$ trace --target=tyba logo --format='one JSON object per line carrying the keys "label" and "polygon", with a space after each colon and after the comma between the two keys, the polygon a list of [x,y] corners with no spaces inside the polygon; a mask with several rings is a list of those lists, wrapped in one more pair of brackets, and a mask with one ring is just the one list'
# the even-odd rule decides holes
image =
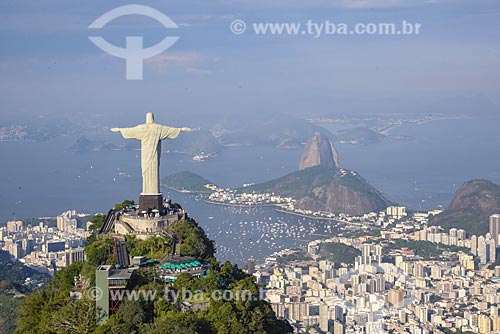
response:
{"label": "tyba logo", "polygon": [[[126,80],[143,80],[143,63],[144,59],[150,58],[163,52],[173,45],[177,41],[179,37],[166,36],[160,43],[144,49],[142,36],[126,36],[126,43],[125,48],[121,48],[109,43],[105,39],[100,36],[90,36],[89,39],[98,47],[110,55],[121,58],[126,59]],[[154,19],[161,23],[165,28],[178,28],[177,24],[167,16],[161,12],[148,6],[134,4],[132,5],[127,5],[115,8],[105,13],[94,21],[89,27],[89,29],[102,29],[106,24],[115,19],[127,15],[143,15]]]}

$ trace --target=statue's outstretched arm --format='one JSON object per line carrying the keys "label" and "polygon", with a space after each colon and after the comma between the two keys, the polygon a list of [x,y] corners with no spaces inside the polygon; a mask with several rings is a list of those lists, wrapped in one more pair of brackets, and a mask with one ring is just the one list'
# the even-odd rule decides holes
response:
{"label": "statue's outstretched arm", "polygon": [[168,139],[173,139],[177,138],[181,131],[182,132],[187,132],[191,130],[191,129],[186,127],[180,128],[166,126],[162,126],[161,129],[161,133],[160,138],[161,140]]}
{"label": "statue's outstretched arm", "polygon": [[142,125],[140,125],[135,127],[129,128],[112,128],[111,131],[114,132],[120,132],[124,139],[134,139],[141,140],[144,134],[144,130]]}

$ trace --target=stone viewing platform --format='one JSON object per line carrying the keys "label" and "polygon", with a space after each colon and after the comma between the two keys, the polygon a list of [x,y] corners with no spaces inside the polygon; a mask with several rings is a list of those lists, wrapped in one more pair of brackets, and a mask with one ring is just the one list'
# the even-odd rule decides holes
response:
{"label": "stone viewing platform", "polygon": [[116,234],[120,235],[133,234],[138,236],[138,238],[145,239],[151,236],[160,234],[168,227],[180,221],[188,218],[186,213],[180,206],[175,204],[171,206],[170,200],[166,200],[161,211],[156,209],[145,211],[135,205],[131,205],[119,210],[110,210],[107,215],[103,226],[98,234]]}
{"label": "stone viewing platform", "polygon": [[174,224],[179,221],[187,218],[187,214],[182,209],[174,210],[170,210],[166,215],[148,216],[140,216],[137,211],[134,211],[121,214],[115,222],[115,233],[124,235],[127,234],[132,234],[143,235],[146,237],[152,234],[157,234],[162,232],[165,228]]}

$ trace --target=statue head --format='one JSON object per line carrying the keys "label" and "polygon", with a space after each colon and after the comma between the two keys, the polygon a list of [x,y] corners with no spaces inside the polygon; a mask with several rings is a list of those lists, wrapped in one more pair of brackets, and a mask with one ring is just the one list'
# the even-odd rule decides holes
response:
{"label": "statue head", "polygon": [[152,112],[148,112],[146,115],[146,124],[150,124],[154,123],[154,114]]}

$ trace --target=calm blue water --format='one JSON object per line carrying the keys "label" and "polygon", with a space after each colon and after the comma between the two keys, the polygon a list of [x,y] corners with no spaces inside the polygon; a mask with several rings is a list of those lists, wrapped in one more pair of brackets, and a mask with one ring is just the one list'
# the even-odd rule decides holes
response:
{"label": "calm blue water", "polygon": [[[381,144],[361,145],[337,145],[342,167],[355,170],[392,200],[416,208],[434,208],[447,205],[458,187],[467,180],[484,177],[500,184],[500,133],[497,121],[476,119],[461,119],[430,122],[418,125],[407,125],[394,128],[390,134],[410,136],[412,140],[389,140]],[[33,143],[0,142],[0,154],[2,158],[0,178],[0,221],[18,218],[53,216],[68,209],[91,213],[103,212],[124,199],[136,199],[141,189],[139,151],[120,151],[75,153],[67,150],[77,138],[63,137],[51,142]],[[251,209],[229,208],[207,204],[197,196],[165,191],[165,195],[182,204],[217,243],[219,258],[242,263],[251,255],[260,258],[284,247],[296,246],[320,235],[333,233],[335,228],[325,223],[277,213],[271,208],[255,208]],[[202,163],[192,161],[181,155],[163,154],[161,172],[164,176],[182,170],[193,171],[222,186],[240,186],[244,183],[265,181],[296,170],[301,150],[281,150],[263,147],[233,147],[225,150],[218,158]],[[117,140],[115,136],[105,136],[106,139]]]}
{"label": "calm blue water", "polygon": [[468,180],[479,178],[487,179],[500,184],[500,119],[496,117],[491,119],[464,119],[433,121],[418,125],[407,125],[396,127],[391,131],[391,135],[401,135],[410,136],[413,140],[390,140],[381,144],[365,145],[338,145],[342,165],[347,168],[356,170],[390,199],[416,209],[420,208],[429,209],[448,205],[458,187]]}

